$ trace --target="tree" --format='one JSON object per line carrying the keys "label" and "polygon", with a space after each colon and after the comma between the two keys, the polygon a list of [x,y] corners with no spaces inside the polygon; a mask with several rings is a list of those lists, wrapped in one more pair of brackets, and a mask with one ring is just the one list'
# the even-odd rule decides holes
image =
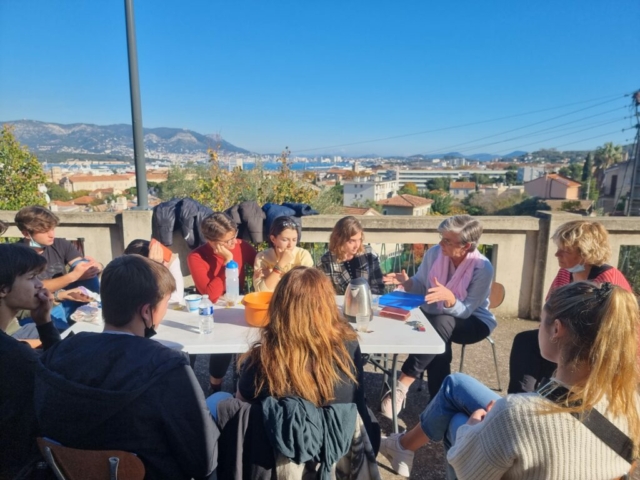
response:
{"label": "tree", "polygon": [[431,191],[432,190],[437,190],[445,192],[449,192],[450,179],[446,177],[438,177],[436,178],[427,180],[426,185],[427,189]]}
{"label": "tree", "polygon": [[415,195],[417,196],[419,192],[416,184],[412,182],[408,182],[399,189],[398,192],[399,195],[406,194]]}
{"label": "tree", "polygon": [[510,169],[506,172],[505,177],[505,182],[509,185],[514,185],[517,181],[517,172],[513,170]]}
{"label": "tree", "polygon": [[205,174],[201,172],[192,165],[188,165],[183,167],[179,166],[174,166],[169,170],[167,180],[157,185],[156,189],[159,198],[164,201],[174,198],[184,198],[191,197],[197,189],[197,179],[200,173]]}
{"label": "tree", "polygon": [[73,198],[70,192],[66,190],[58,184],[49,182],[50,183],[46,183],[47,190],[48,196],[49,194],[51,200],[62,201],[68,201]]}
{"label": "tree", "polygon": [[493,180],[489,175],[483,174],[474,173],[471,177],[471,181],[476,183],[477,185],[481,185],[492,184]]}
{"label": "tree", "polygon": [[602,186],[604,178],[604,173],[606,169],[615,164],[621,162],[624,156],[622,146],[613,144],[612,142],[606,142],[603,146],[596,149],[594,156],[595,173],[596,183],[599,190]]}
{"label": "tree", "polygon": [[568,178],[572,179],[576,181],[581,181],[583,173],[583,165],[574,161],[567,166],[563,167],[559,170],[560,174]]}
{"label": "tree", "polygon": [[444,215],[450,214],[452,208],[453,198],[450,194],[443,192],[430,192],[424,195],[434,201],[431,206],[431,212],[435,214]]}
{"label": "tree", "polygon": [[20,144],[15,137],[11,127],[4,125],[0,137],[0,210],[18,210],[23,207],[33,205],[45,205],[45,196],[40,192],[38,187],[45,184],[46,177],[39,161],[28,149]]}

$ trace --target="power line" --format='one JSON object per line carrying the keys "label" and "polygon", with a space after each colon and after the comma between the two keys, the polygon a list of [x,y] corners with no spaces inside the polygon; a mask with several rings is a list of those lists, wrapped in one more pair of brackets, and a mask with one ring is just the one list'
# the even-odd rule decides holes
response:
{"label": "power line", "polygon": [[[559,145],[555,145],[555,146],[550,148],[558,149],[565,146],[588,141],[599,138],[611,135],[629,130],[636,127],[629,127],[623,129],[614,131],[580,140],[567,143]],[[509,150],[523,148],[529,145],[521,145],[523,146],[513,147],[507,150],[502,151],[506,152]],[[577,131],[573,133],[578,133]]]}
{"label": "power line", "polygon": [[[611,101],[617,100],[621,95],[615,94],[582,101],[533,111],[501,117],[462,124],[410,133],[367,140],[327,146],[297,150],[292,150],[292,153],[299,153],[330,149],[358,145],[413,136],[422,135],[428,133],[432,133],[471,126],[525,116],[565,108],[581,104],[589,103],[607,98],[615,97]],[[631,94],[627,93],[622,95],[623,98]]]}
{"label": "power line", "polygon": [[[444,153],[460,146],[467,145],[474,142],[492,138],[534,126],[568,116],[593,108],[618,100],[619,99],[613,99],[583,108],[547,119],[523,126],[508,130],[503,132],[482,137],[473,140],[442,148],[435,151],[432,154]],[[620,108],[626,108],[626,106],[613,109],[617,110]]]}
{"label": "power line", "polygon": [[[537,141],[532,143],[544,142],[558,138],[571,135],[595,128],[623,121],[627,119],[627,117],[623,117],[594,124],[587,126],[581,126],[579,130],[575,130],[576,127],[572,127],[568,130],[574,130],[566,134]],[[462,150],[463,152],[497,144],[506,142],[511,141],[515,139],[524,138],[532,136],[539,134],[544,131],[539,131],[539,132],[523,135],[500,141],[482,145],[474,145]],[[558,131],[562,131],[565,129],[560,129]],[[544,130],[548,131],[549,129]],[[508,150],[512,150],[511,148]]]}
{"label": "power line", "polygon": [[[550,131],[563,131],[564,129],[557,128],[560,127],[581,122],[588,119],[620,110],[620,107],[617,108],[575,120],[533,132],[490,143],[478,145],[472,145],[462,150],[465,151],[503,143],[517,139],[538,135],[538,134]],[[428,155],[432,155],[446,152],[434,151],[427,154]],[[616,120],[623,120],[630,117],[623,117]],[[451,148],[448,148],[447,151],[451,151]],[[502,134],[492,135],[493,136],[497,136]],[[602,125],[599,122],[598,125]],[[483,138],[489,138],[488,136]]]}

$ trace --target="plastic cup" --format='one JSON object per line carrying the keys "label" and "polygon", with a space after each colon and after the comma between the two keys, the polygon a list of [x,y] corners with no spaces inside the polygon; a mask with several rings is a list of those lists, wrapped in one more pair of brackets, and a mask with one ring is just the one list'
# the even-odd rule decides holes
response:
{"label": "plastic cup", "polygon": [[191,312],[197,312],[199,307],[199,304],[202,298],[202,296],[198,294],[192,294],[184,297],[187,307],[188,311]]}
{"label": "plastic cup", "polygon": [[370,317],[365,315],[366,316],[356,316],[356,330],[359,332],[366,333],[369,329]]}
{"label": "plastic cup", "polygon": [[379,304],[380,295],[375,294],[371,294],[371,308],[374,315],[377,314],[378,310]]}

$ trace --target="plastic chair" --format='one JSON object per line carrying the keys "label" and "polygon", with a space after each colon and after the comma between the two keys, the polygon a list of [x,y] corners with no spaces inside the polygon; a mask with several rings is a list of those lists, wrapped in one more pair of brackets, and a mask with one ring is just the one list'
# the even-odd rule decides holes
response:
{"label": "plastic chair", "polygon": [[143,480],[145,475],[145,469],[141,460],[135,454],[116,450],[84,450],[65,447],[45,438],[39,437],[37,442],[42,454],[58,480]]}
{"label": "plastic chair", "polygon": [[[501,284],[493,281],[489,298],[489,309],[495,309],[503,303],[505,296],[505,287]],[[492,350],[498,386],[498,391],[502,391],[497,358],[495,343],[491,337],[488,336],[484,339],[490,343]],[[462,344],[459,372],[463,372],[465,349],[466,345]]]}

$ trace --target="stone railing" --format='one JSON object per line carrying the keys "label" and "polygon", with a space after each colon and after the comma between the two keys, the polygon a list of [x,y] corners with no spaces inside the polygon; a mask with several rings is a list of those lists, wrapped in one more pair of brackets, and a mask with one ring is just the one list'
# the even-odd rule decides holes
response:
{"label": "stone railing", "polygon": [[[505,315],[516,315],[521,318],[539,318],[545,295],[558,269],[551,235],[560,224],[582,217],[572,214],[540,212],[538,217],[479,217],[485,227],[480,243],[493,245],[493,263],[495,270],[495,281],[502,283],[506,288],[506,299],[496,312]],[[66,238],[84,238],[85,252],[105,264],[123,252],[124,248],[130,241],[138,238],[147,239],[151,236],[151,211],[131,211],[119,213],[58,213],[61,223],[56,231],[58,236]],[[377,216],[364,216],[360,218],[364,228],[367,242],[390,244],[436,244],[439,240],[437,228],[443,217]],[[611,265],[617,266],[621,245],[640,245],[640,217],[598,217],[610,233],[612,249]],[[303,218],[303,238],[305,242],[327,243],[332,228],[340,216],[318,215]],[[173,250],[180,254],[182,268],[188,286],[190,279],[186,259],[188,250],[179,232],[175,232]],[[21,236],[13,221],[16,212],[0,211],[0,219],[11,226],[4,236]]]}

